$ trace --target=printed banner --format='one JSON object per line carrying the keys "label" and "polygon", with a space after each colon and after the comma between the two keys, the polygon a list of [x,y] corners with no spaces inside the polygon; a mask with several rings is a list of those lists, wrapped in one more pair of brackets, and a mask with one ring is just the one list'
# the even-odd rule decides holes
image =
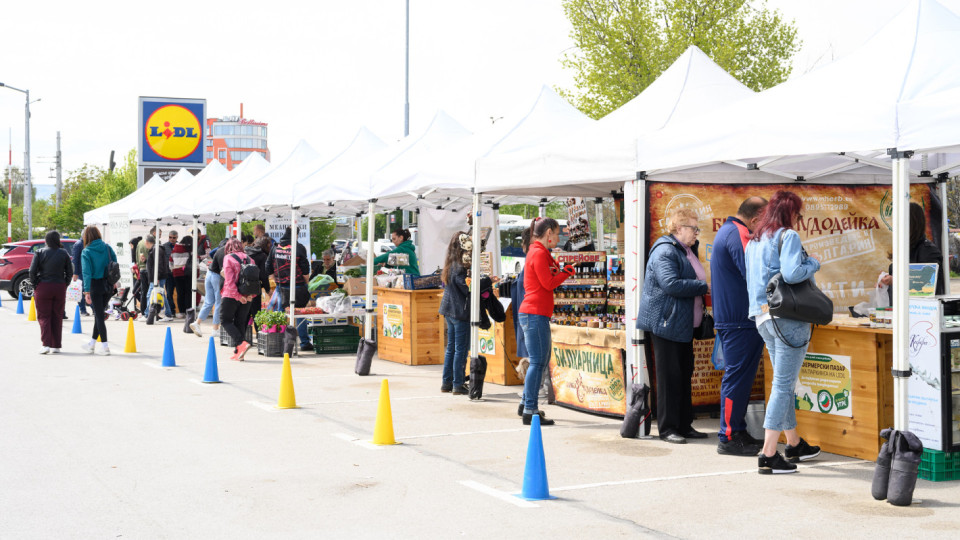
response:
{"label": "printed banner", "polygon": [[383,315],[383,336],[396,339],[403,339],[403,309],[402,305],[394,304],[383,304],[382,311]]}
{"label": "printed banner", "polygon": [[[889,268],[892,249],[891,225],[892,215],[889,186],[877,185],[851,185],[839,186],[812,184],[748,185],[686,184],[652,182],[647,185],[646,197],[649,213],[648,237],[642,249],[646,251],[661,236],[667,233],[667,217],[677,207],[692,207],[700,215],[699,255],[709,282],[710,278],[710,263],[715,235],[728,216],[735,214],[742,201],[751,196],[761,196],[768,199],[780,189],[795,191],[804,202],[803,219],[797,230],[807,252],[821,257],[822,267],[816,275],[817,284],[833,301],[837,312],[845,312],[849,306],[868,300],[879,274]],[[693,406],[718,405],[720,382],[723,372],[714,370],[710,359],[714,345],[712,341],[694,341],[695,369],[693,381]],[[911,185],[911,198],[927,210],[928,237],[935,238],[931,235],[932,225],[940,219],[931,219],[932,202],[929,185]],[[763,397],[763,369],[761,365],[754,386],[753,397]]]}
{"label": "printed banner", "polygon": [[[286,217],[270,217],[265,220],[265,230],[267,235],[275,242],[279,242],[286,230],[291,224],[291,220],[289,216]],[[297,222],[297,242],[301,244],[306,248],[308,257],[312,257],[311,251],[309,218],[303,217],[298,217]]]}
{"label": "printed banner", "polygon": [[119,287],[132,289],[133,284],[132,271],[130,267],[131,256],[129,243],[130,239],[130,225],[128,213],[120,214],[109,214],[109,227],[106,229],[109,236],[108,242],[115,252],[119,264],[121,277]]}
{"label": "printed banner", "polygon": [[939,301],[932,299],[911,299],[909,308],[910,324],[908,347],[908,354],[911,376],[908,382],[908,427],[923,443],[924,447],[933,450],[944,451],[943,428],[943,401],[942,358],[940,308]]}
{"label": "printed banner", "polygon": [[495,334],[496,326],[495,324],[491,324],[490,328],[485,330],[481,328],[478,329],[479,348],[480,354],[494,356],[496,353],[496,341]]}
{"label": "printed banner", "polygon": [[852,404],[851,357],[847,356],[820,354],[808,352],[805,357],[795,387],[795,410],[811,411],[841,416],[852,417]]}
{"label": "printed banner", "polygon": [[583,198],[579,197],[571,197],[566,200],[568,213],[567,225],[570,250],[575,251],[584,247],[592,241],[591,237],[589,220],[585,203]]}
{"label": "printed banner", "polygon": [[557,403],[573,408],[598,413],[623,417],[626,409],[626,397],[624,381],[622,349],[583,344],[579,345],[566,344],[555,340],[552,345],[552,354],[549,365],[551,379]]}

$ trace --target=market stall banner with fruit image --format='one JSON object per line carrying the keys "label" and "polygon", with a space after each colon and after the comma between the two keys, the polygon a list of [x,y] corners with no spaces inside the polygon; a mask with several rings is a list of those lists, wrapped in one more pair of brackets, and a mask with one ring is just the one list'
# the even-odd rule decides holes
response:
{"label": "market stall banner with fruit image", "polygon": [[403,339],[403,309],[402,305],[394,304],[384,304],[382,308],[383,316],[383,336],[396,339]]}
{"label": "market stall banner with fruit image", "polygon": [[[690,184],[650,182],[648,186],[647,199],[649,234],[645,250],[667,232],[667,217],[675,208],[691,207],[700,215],[699,256],[709,281],[713,242],[717,232],[728,216],[734,215],[742,201],[751,196],[760,196],[769,200],[777,190],[793,191],[803,200],[802,220],[796,228],[807,253],[819,255],[822,269],[815,276],[817,284],[833,301],[837,312],[846,312],[849,306],[868,300],[880,273],[887,270],[891,262],[892,244],[891,228],[892,206],[890,187],[886,185],[756,184],[742,185]],[[694,341],[695,369],[693,380],[693,406],[719,405],[719,394],[722,372],[713,369],[711,361],[713,341]],[[929,184],[911,185],[911,199],[925,208],[927,216],[927,237],[940,240],[930,232],[939,231],[940,203],[933,195]],[[762,367],[754,386],[753,398],[762,400]]]}

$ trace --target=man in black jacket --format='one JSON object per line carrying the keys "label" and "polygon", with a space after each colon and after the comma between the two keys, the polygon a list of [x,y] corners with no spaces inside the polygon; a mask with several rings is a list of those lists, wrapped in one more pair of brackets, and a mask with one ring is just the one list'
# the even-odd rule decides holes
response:
{"label": "man in black jacket", "polygon": [[[274,275],[274,279],[280,291],[281,309],[288,309],[289,301],[292,252],[291,241],[292,236],[291,227],[287,227],[283,236],[271,249],[265,265],[266,275]],[[295,307],[304,307],[309,300],[309,293],[306,286],[306,277],[310,275],[310,267],[306,249],[302,244],[296,243],[295,295],[294,300]],[[306,320],[302,320],[302,324],[297,324],[297,328],[300,339],[301,349],[305,351],[313,350],[307,333]]]}

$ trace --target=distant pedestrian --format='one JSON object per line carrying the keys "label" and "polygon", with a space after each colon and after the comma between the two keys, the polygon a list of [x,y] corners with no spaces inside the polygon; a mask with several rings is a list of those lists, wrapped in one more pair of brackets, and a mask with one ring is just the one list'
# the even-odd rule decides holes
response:
{"label": "distant pedestrian", "polygon": [[713,313],[717,339],[723,352],[725,365],[720,391],[720,423],[718,453],[728,455],[757,456],[763,442],[752,438],[746,430],[745,416],[764,343],[755,324],[749,317],[749,300],[744,259],[746,246],[761,217],[767,201],[760,197],[751,197],[742,202],[736,216],[728,217],[715,236],[711,259],[711,284]]}
{"label": "distant pedestrian", "polygon": [[[265,266],[269,250],[269,238],[264,235],[252,241],[252,245],[246,246],[244,249],[245,254],[251,258],[256,264],[260,272],[261,279],[260,290],[269,293],[271,289],[268,276],[266,272]],[[250,304],[250,310],[249,315],[253,319],[262,307],[262,298],[260,293],[256,297],[251,299]]]}
{"label": "distant pedestrian", "polygon": [[[82,275],[82,263],[81,254],[83,250],[83,244],[82,240],[78,240],[73,244],[72,251],[72,263],[74,274],[72,278],[73,281],[78,281]],[[85,316],[89,315],[87,308],[88,304],[86,303],[83,294],[78,303],[81,315]]]}
{"label": "distant pedestrian", "polygon": [[183,318],[187,310],[192,307],[192,303],[190,299],[192,286],[191,274],[193,270],[192,249],[193,251],[193,238],[188,235],[175,245],[171,254],[171,259],[173,262],[171,266],[171,273],[174,284],[174,288],[176,292],[177,318]]}
{"label": "distant pedestrian", "polygon": [[462,395],[470,393],[464,383],[466,375],[466,363],[469,347],[470,323],[470,292],[466,281],[469,274],[471,246],[470,235],[464,232],[456,232],[450,240],[441,277],[443,285],[443,294],[438,312],[444,317],[446,325],[446,345],[442,373],[441,392],[451,392],[455,395]]}
{"label": "distant pedestrian", "polygon": [[156,321],[173,320],[172,297],[166,293],[166,285],[168,281],[172,281],[169,265],[169,255],[163,245],[157,245],[153,235],[148,235],[147,240],[148,251],[146,266],[149,284],[148,297],[148,307],[154,303],[154,294],[155,288],[163,297],[163,313],[156,313]]}
{"label": "distant pedestrian", "polygon": [[[288,226],[281,240],[274,244],[265,265],[266,272],[273,275],[280,293],[281,309],[288,309],[290,302],[291,263],[294,255],[296,259],[296,264],[293,272],[294,278],[294,296],[293,301],[296,308],[304,308],[309,301],[309,293],[306,279],[310,272],[310,267],[305,246],[292,239],[292,228]],[[308,334],[306,318],[296,322],[291,321],[297,328],[301,351],[307,351],[314,350]]]}
{"label": "distant pedestrian", "polygon": [[172,254],[174,249],[178,242],[178,232],[174,230],[168,231],[168,242],[163,244],[164,251],[168,257],[167,264],[172,271],[165,281],[164,288],[166,292],[166,297],[170,307],[170,310],[167,316],[179,318],[181,316],[177,314],[173,303],[175,300],[175,281],[173,278],[172,269],[173,261]]}
{"label": "distant pedestrian", "polygon": [[102,241],[99,229],[91,225],[85,229],[82,236],[84,247],[81,257],[83,268],[83,289],[86,300],[93,308],[94,327],[91,340],[82,348],[89,353],[94,353],[97,340],[101,341],[100,355],[110,355],[105,320],[105,310],[109,300],[114,295],[114,286],[109,285],[106,279],[107,266],[111,262],[117,262],[116,254],[111,247]]}
{"label": "distant pedestrian", "polygon": [[221,320],[224,328],[235,343],[239,343],[231,360],[243,361],[250,344],[245,337],[246,331],[248,326],[251,301],[256,295],[242,295],[237,288],[237,280],[243,264],[255,264],[243,251],[241,242],[235,238],[228,241],[224,249],[223,272],[222,309]]}
{"label": "distant pedestrian", "polygon": [[49,231],[45,237],[46,247],[38,251],[33,257],[29,272],[30,279],[34,286],[34,299],[37,317],[41,330],[42,346],[39,354],[60,353],[62,346],[62,325],[67,286],[73,277],[73,267],[70,256],[61,243],[60,234],[56,231]]}
{"label": "distant pedestrian", "polygon": [[[142,315],[146,315],[149,309],[148,292],[150,286],[149,275],[146,269],[147,257],[149,250],[145,236],[138,244],[136,248],[136,261],[139,273],[140,288],[139,301],[139,310]],[[155,235],[156,227],[152,227],[147,236]],[[77,270],[78,275],[80,270]],[[74,264],[77,264],[75,260]]]}

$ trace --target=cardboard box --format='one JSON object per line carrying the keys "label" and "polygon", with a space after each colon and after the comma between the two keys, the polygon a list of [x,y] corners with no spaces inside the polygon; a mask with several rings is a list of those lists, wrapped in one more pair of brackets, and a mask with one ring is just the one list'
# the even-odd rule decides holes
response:
{"label": "cardboard box", "polygon": [[348,296],[365,295],[366,291],[366,285],[367,281],[365,277],[363,278],[348,278],[345,282],[343,287]]}
{"label": "cardboard box", "polygon": [[347,267],[354,267],[365,266],[366,262],[364,258],[358,255],[355,255],[346,261],[342,262],[340,266]]}

